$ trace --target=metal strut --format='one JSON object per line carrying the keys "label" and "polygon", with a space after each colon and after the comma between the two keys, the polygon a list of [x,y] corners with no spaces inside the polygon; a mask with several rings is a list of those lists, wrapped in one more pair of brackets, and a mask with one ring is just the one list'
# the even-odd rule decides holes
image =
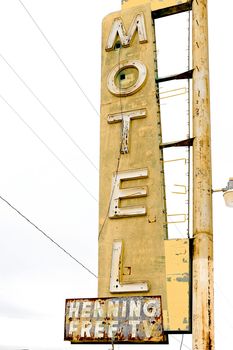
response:
{"label": "metal strut", "polygon": [[166,143],[163,143],[159,146],[161,150],[162,149],[172,147],[192,147],[193,145],[194,138],[188,138],[188,139],[177,141],[170,142]]}
{"label": "metal strut", "polygon": [[156,79],[157,83],[160,83],[173,80],[190,79],[192,79],[193,73],[193,69],[174,75],[168,76],[169,77],[158,78]]}

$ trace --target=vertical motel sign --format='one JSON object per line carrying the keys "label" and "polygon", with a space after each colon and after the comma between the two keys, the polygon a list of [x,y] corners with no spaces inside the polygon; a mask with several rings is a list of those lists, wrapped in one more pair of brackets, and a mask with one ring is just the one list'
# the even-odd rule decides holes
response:
{"label": "vertical motel sign", "polygon": [[[98,299],[70,299],[66,301],[65,338],[73,343],[94,343],[105,342],[132,343],[136,342],[153,343],[167,343],[167,333],[191,333],[190,296],[190,260],[188,240],[168,240],[163,161],[163,155],[160,146],[162,142],[158,87],[156,83],[157,75],[156,41],[152,10],[162,6],[160,1],[128,1],[123,3],[121,11],[113,13],[104,18],[102,32],[102,56],[100,158],[99,248]],[[167,1],[173,13],[177,1]],[[181,7],[188,2],[180,1]],[[132,6],[134,2],[139,5]]]}

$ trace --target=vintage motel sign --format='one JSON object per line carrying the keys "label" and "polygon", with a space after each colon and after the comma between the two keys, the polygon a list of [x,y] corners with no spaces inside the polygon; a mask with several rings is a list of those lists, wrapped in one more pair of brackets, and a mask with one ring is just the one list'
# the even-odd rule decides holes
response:
{"label": "vintage motel sign", "polygon": [[[104,18],[102,32],[102,69],[101,92],[100,143],[99,249],[98,284],[98,299],[70,299],[66,300],[65,339],[73,343],[126,342],[167,343],[166,332],[191,332],[190,281],[191,269],[189,240],[168,240],[163,157],[159,98],[155,31],[152,16],[154,9],[162,10],[168,6],[167,14],[173,13],[178,5],[182,6],[188,2],[171,0],[165,1],[128,0],[122,2],[122,11],[113,13]],[[151,301],[153,307],[147,307]]]}
{"label": "vintage motel sign", "polygon": [[164,192],[163,165],[161,151],[159,147],[161,140],[161,131],[158,100],[155,82],[156,72],[155,40],[150,5],[143,5],[132,9],[111,14],[104,19],[103,28],[101,106],[100,187],[100,207],[99,264],[99,288],[98,293],[100,297],[125,296],[136,295],[140,292],[147,296],[161,295],[165,319],[167,310],[165,257],[165,250],[164,239],[167,239]]}
{"label": "vintage motel sign", "polygon": [[[163,154],[159,146],[162,141],[158,89],[156,82],[157,74],[156,42],[154,24],[152,20],[152,10],[158,5],[158,1],[123,1],[122,11],[108,15],[103,21],[102,55],[101,105],[100,170],[99,255],[98,297],[125,297],[141,295],[146,296],[160,295],[162,300],[163,318],[163,326],[166,331],[178,331],[189,332],[191,327],[190,316],[190,271],[189,242],[185,240],[179,241],[167,241],[167,222],[164,183]],[[168,7],[177,5],[177,1],[169,1]],[[161,1],[158,9],[163,8]]]}

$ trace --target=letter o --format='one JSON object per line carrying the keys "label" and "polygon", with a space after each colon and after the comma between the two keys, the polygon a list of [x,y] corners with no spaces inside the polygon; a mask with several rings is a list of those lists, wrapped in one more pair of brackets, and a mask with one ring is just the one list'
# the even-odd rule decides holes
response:
{"label": "letter o", "polygon": [[122,62],[114,67],[109,74],[107,80],[107,85],[108,89],[113,95],[118,96],[127,96],[135,94],[143,85],[145,82],[147,74],[147,70],[145,65],[141,61],[133,60],[128,60]]}

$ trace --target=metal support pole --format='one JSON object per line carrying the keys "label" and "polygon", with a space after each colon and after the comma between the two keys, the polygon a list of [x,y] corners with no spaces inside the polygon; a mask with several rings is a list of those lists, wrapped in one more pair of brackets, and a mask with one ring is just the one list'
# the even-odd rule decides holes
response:
{"label": "metal support pole", "polygon": [[193,79],[193,136],[195,137],[193,151],[193,182],[194,189],[193,198],[194,242],[193,265],[193,350],[214,350],[214,331],[213,308],[213,242],[212,207],[212,187],[211,162],[210,112],[209,93],[209,74],[208,51],[208,30],[207,7],[207,0],[193,0],[193,66],[194,70]]}

